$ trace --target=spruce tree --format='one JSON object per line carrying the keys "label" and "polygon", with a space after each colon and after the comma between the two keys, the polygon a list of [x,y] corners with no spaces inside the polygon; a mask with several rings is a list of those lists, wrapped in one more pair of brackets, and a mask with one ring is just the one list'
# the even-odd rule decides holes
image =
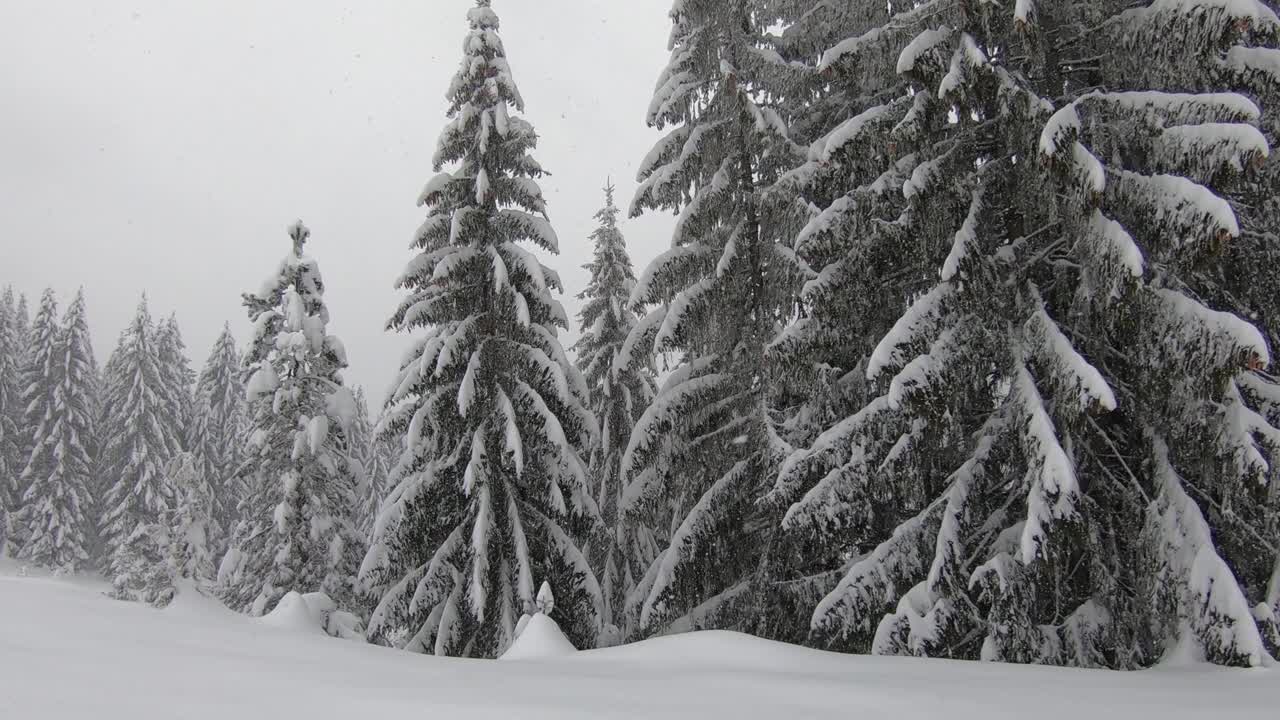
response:
{"label": "spruce tree", "polygon": [[243,457],[244,385],[241,375],[241,357],[234,338],[227,324],[215,342],[196,384],[194,409],[192,415],[191,451],[198,471],[210,487],[213,521],[211,542],[222,545],[234,526],[238,499],[235,478]]}
{"label": "spruce tree", "polygon": [[367,399],[362,387],[357,387],[354,393],[356,415],[351,428],[351,442],[352,456],[357,472],[357,526],[363,538],[370,538],[380,503],[385,494],[386,467],[380,460],[375,444],[374,431],[370,420]]}
{"label": "spruce tree", "polygon": [[23,512],[32,478],[51,476],[55,462],[52,452],[43,448],[46,443],[56,442],[55,430],[60,357],[59,346],[61,331],[55,294],[50,288],[42,293],[40,305],[28,333],[31,343],[24,354],[25,362],[20,373],[20,402],[22,410],[20,424],[23,434],[19,457],[20,466],[14,496],[17,501],[11,511],[12,530],[19,548],[26,544],[31,529],[25,526]]}
{"label": "spruce tree", "polygon": [[118,542],[111,559],[112,588],[108,595],[119,600],[144,603],[161,608],[167,606],[176,594],[173,568],[170,563],[171,555],[171,529],[168,524],[172,509],[165,510],[160,518],[137,523]]}
{"label": "spruce tree", "polygon": [[250,408],[249,445],[241,473],[248,493],[240,505],[241,520],[219,572],[222,597],[231,608],[259,615],[269,612],[288,591],[327,593],[341,607],[352,607],[354,579],[363,544],[354,525],[356,472],[348,439],[356,408],[351,392],[343,386],[341,371],[347,367],[346,352],[339,339],[326,333],[329,316],[324,300],[324,284],[317,262],[303,253],[310,231],[300,221],[289,228],[293,248],[257,293],[242,296],[254,331],[245,362],[250,375],[246,391]]}
{"label": "spruce tree", "polygon": [[168,424],[174,427],[181,449],[185,451],[193,446],[194,417],[193,388],[196,378],[186,354],[186,347],[175,315],[171,315],[157,326],[157,350],[161,371],[165,411]]}
{"label": "spruce tree", "polygon": [[145,296],[108,364],[105,401],[107,430],[104,448],[104,470],[110,484],[103,506],[103,517],[100,524],[106,572],[115,584],[118,597],[141,597],[151,603],[160,593],[151,565],[164,560],[163,540],[155,535],[174,505],[174,492],[165,475],[166,465],[181,451],[176,429],[173,425],[159,357],[159,332],[151,319]]}
{"label": "spruce tree", "polygon": [[370,621],[370,636],[380,642],[438,655],[497,656],[511,643],[522,608],[534,600],[534,577],[548,577],[561,592],[560,608],[568,634],[580,648],[595,644],[603,619],[600,586],[573,536],[599,519],[580,454],[594,431],[593,417],[583,406],[587,391],[580,373],[566,359],[556,328],[567,328],[567,315],[550,291],[562,291],[560,280],[521,243],[555,254],[559,247],[536,179],[546,174],[530,154],[538,139],[531,125],[511,112],[524,109],[498,33],[500,19],[485,0],[468,12],[469,29],[461,65],[448,91],[450,122],[440,136],[434,160],[435,171],[454,164],[429,182],[419,198],[429,213],[413,244],[419,251],[398,281],[408,293],[388,325],[401,332],[422,332],[403,364],[383,429],[405,438],[404,454],[391,481],[397,484],[383,504],[360,576],[372,596],[381,600]]}
{"label": "spruce tree", "polygon": [[113,415],[110,405],[113,388],[121,387],[123,382],[119,369],[122,357],[120,350],[126,329],[120,336],[115,347],[101,368],[98,377],[99,392],[94,425],[97,430],[95,440],[96,445],[94,479],[90,489],[94,504],[91,514],[95,519],[95,541],[92,555],[94,563],[99,569],[104,569],[109,558],[105,545],[107,533],[103,524],[107,509],[107,498],[114,483],[111,473],[118,460],[109,442],[114,430],[110,425]]}
{"label": "spruce tree", "polygon": [[192,453],[185,452],[176,456],[166,467],[167,482],[174,489],[175,505],[165,523],[169,529],[167,562],[175,578],[192,582],[198,587],[210,586],[214,580],[215,534],[213,491]]}
{"label": "spruce tree", "polygon": [[[783,30],[769,37],[767,52],[775,64],[784,63],[790,80],[780,92],[779,109],[789,124],[793,140],[807,144],[804,161],[779,177],[765,192],[765,198],[779,207],[791,207],[798,228],[790,243],[804,270],[796,317],[771,345],[774,360],[792,380],[776,403],[783,437],[796,447],[810,447],[829,426],[858,412],[880,393],[865,380],[865,365],[878,342],[897,320],[902,308],[936,279],[936,267],[909,249],[907,204],[900,190],[910,173],[915,152],[933,141],[927,93],[911,93],[907,79],[897,72],[901,48],[919,32],[919,18],[951,9],[939,5],[862,2],[826,3],[815,0],[785,0],[767,3],[766,22]],[[784,518],[785,537],[795,549],[780,570],[773,590],[783,607],[774,636],[799,641],[808,634],[807,610],[833,588],[849,552],[883,539],[902,520],[898,489],[858,486],[842,513],[808,523],[793,514]],[[815,470],[820,474],[775,487],[763,501],[771,507],[784,508],[851,457]],[[848,48],[856,49],[852,61],[842,61]]]}
{"label": "spruce tree", "polygon": [[625,497],[621,474],[621,459],[629,441],[631,429],[655,397],[652,367],[644,363],[635,368],[615,366],[627,338],[639,320],[628,304],[636,280],[618,221],[619,210],[614,203],[614,188],[611,183],[605,187],[606,204],[595,216],[601,225],[590,235],[594,245],[594,259],[584,267],[592,274],[587,288],[577,297],[585,302],[579,317],[581,337],[574,347],[577,364],[588,384],[591,410],[601,431],[590,452],[589,473],[593,495],[602,513],[604,535],[594,543],[590,557],[599,577],[605,604],[605,617],[615,633],[624,633],[637,619],[624,617],[625,601],[659,551],[660,536],[646,523],[625,523],[622,514]]}
{"label": "spruce tree", "polygon": [[32,346],[32,336],[31,317],[26,296],[23,292],[18,298],[14,313],[14,332],[19,349],[18,358],[18,367],[23,369],[27,365],[29,353]]}
{"label": "spruce tree", "polygon": [[791,318],[802,269],[788,243],[795,213],[767,201],[762,192],[802,158],[771,98],[789,74],[765,49],[767,25],[760,3],[752,0],[681,0],[672,7],[671,61],[658,80],[647,123],[667,132],[641,164],[631,214],[663,209],[679,212],[671,247],[646,268],[629,300],[635,309],[656,306],[631,332],[618,367],[635,370],[656,352],[679,352],[684,359],[636,424],[622,460],[628,515],[673,517],[669,542],[631,595],[642,633],[693,627],[731,628],[769,634],[777,561],[788,553],[776,544],[776,512],[758,501],[791,447],[778,432],[781,419],[773,413],[788,377],[770,351],[783,323]]}
{"label": "spruce tree", "polygon": [[11,288],[6,288],[0,300],[0,558],[16,552],[17,513],[21,499],[19,482],[24,463],[21,457],[21,437],[18,429],[21,425],[21,387],[19,383],[20,371],[15,299]]}
{"label": "spruce tree", "polygon": [[[1099,3],[925,4],[901,10],[879,6],[884,22],[830,48],[821,61],[830,74],[862,73],[878,42],[888,39],[899,47],[896,70],[913,88],[903,117],[851,128],[885,151],[883,187],[901,188],[900,215],[875,217],[884,205],[870,198],[854,207],[849,229],[868,222],[900,240],[905,268],[893,297],[909,297],[911,305],[864,362],[875,397],[790,458],[780,474],[775,494],[796,500],[783,523],[792,530],[852,531],[854,564],[813,613],[815,637],[835,645],[890,653],[1129,668],[1153,663],[1175,640],[1191,641],[1213,662],[1253,665],[1266,659],[1258,623],[1277,557],[1263,530],[1275,527],[1275,499],[1264,484],[1280,435],[1258,409],[1271,408],[1271,382],[1259,372],[1269,360],[1266,344],[1224,282],[1241,256],[1225,252],[1241,234],[1236,208],[1275,191],[1257,165],[1268,154],[1256,104],[1238,94],[1206,91],[1235,89],[1221,58],[1248,55],[1233,45],[1273,45],[1279,23],[1261,3],[1158,2],[1135,10]],[[897,526],[877,539],[865,526],[887,515]],[[918,262],[938,269],[938,280],[921,287]],[[849,214],[834,201],[824,213]]]}
{"label": "spruce tree", "polygon": [[45,330],[55,308],[52,291],[46,291],[36,323],[42,342],[52,343],[34,348],[35,357],[45,358],[42,377],[29,379],[26,423],[35,428],[33,449],[21,479],[26,489],[17,521],[23,529],[24,543],[18,557],[44,567],[75,572],[90,558],[92,530],[90,487],[94,463],[87,445],[94,436],[93,395],[97,387],[83,291],[79,291],[66,313],[62,325],[51,334]]}

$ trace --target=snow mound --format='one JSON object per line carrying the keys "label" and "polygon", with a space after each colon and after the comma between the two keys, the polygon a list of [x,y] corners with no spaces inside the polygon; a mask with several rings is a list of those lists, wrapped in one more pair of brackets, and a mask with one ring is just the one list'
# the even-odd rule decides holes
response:
{"label": "snow mound", "polygon": [[703,630],[656,637],[615,647],[593,650],[585,654],[595,661],[622,661],[632,663],[642,663],[673,667],[717,666],[742,670],[775,670],[780,667],[796,670],[822,670],[851,656],[767,640],[734,631],[716,630]]}
{"label": "snow mound", "polygon": [[335,602],[323,593],[309,593],[304,595],[292,590],[283,597],[272,611],[257,620],[264,625],[285,630],[325,634],[329,616],[336,608]]}
{"label": "snow mound", "polygon": [[513,644],[499,659],[504,660],[523,660],[560,657],[576,653],[577,649],[565,636],[556,622],[544,614],[538,613],[529,617],[522,630]]}
{"label": "snow mound", "polygon": [[194,583],[188,580],[179,580],[175,585],[175,594],[173,599],[162,611],[170,616],[180,616],[195,619],[234,616],[235,614],[216,599],[207,595]]}
{"label": "snow mound", "polygon": [[296,632],[327,635],[344,639],[364,641],[359,619],[350,613],[338,609],[336,602],[323,592],[301,594],[293,590],[283,597],[272,611],[257,620],[261,625]]}

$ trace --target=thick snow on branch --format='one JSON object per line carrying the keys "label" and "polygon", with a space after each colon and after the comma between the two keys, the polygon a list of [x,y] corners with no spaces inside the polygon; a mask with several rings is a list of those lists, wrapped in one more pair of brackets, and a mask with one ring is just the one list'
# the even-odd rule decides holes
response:
{"label": "thick snow on branch", "polygon": [[900,53],[896,66],[896,71],[899,75],[910,73],[924,54],[932,52],[941,45],[950,40],[953,31],[945,25],[938,28],[930,28],[923,31],[912,40]]}
{"label": "thick snow on branch", "polygon": [[1221,168],[1228,167],[1238,173],[1254,163],[1269,157],[1270,149],[1267,141],[1260,130],[1251,125],[1240,123],[1206,123],[1193,125],[1179,125],[1165,128],[1155,140],[1153,147],[1158,165],[1163,168],[1193,170],[1198,178],[1207,180]]}
{"label": "thick snow on branch", "polygon": [[1018,401],[1025,424],[1024,449],[1030,461],[1025,480],[1028,487],[1026,524],[1023,529],[1021,545],[1021,559],[1024,564],[1030,564],[1040,555],[1048,540],[1053,524],[1074,517],[1080,490],[1073,465],[1058,440],[1058,433],[1044,406],[1043,400],[1030,373],[1025,366],[1020,365],[1014,380],[1013,395]]}
{"label": "thick snow on branch", "polygon": [[1169,593],[1210,661],[1259,666],[1268,656],[1261,637],[1239,583],[1214,547],[1211,531],[1199,508],[1183,487],[1183,482],[1170,463],[1167,446],[1158,438],[1153,438],[1156,473],[1161,495],[1150,505],[1145,533],[1160,564],[1156,585],[1159,592]]}
{"label": "thick snow on branch", "polygon": [[811,621],[811,628],[815,631],[847,637],[855,632],[870,633],[874,622],[899,595],[925,578],[933,556],[933,546],[946,504],[940,499],[931,504],[915,517],[899,525],[888,540],[881,544],[869,555],[854,564],[831,593],[824,597],[815,609]]}
{"label": "thick snow on branch", "polygon": [[1224,234],[1231,238],[1239,237],[1240,231],[1236,216],[1229,203],[1206,186],[1198,184],[1184,177],[1173,175],[1145,175],[1124,170],[1114,171],[1113,180],[1107,186],[1108,200],[1120,206],[1128,206],[1138,209],[1148,221],[1147,232],[1165,234],[1187,243],[1220,237]]}
{"label": "thick snow on branch", "polygon": [[901,367],[906,364],[912,346],[922,342],[936,331],[943,312],[943,304],[954,294],[954,286],[944,281],[916,300],[875,348],[867,364],[866,377],[870,380],[874,380],[887,369]]}
{"label": "thick snow on branch", "polygon": [[1207,345],[1220,360],[1227,360],[1233,355],[1251,357],[1264,366],[1270,364],[1271,357],[1265,339],[1256,327],[1232,313],[1212,310],[1180,292],[1165,288],[1158,288],[1153,291],[1156,297],[1162,304],[1169,333],[1179,333],[1189,347],[1201,338],[1207,339]]}
{"label": "thick snow on branch", "polygon": [[955,234],[951,251],[945,261],[942,269],[940,278],[944,283],[952,281],[960,270],[960,265],[969,255],[971,249],[978,239],[976,235],[979,221],[979,216],[983,208],[983,188],[979,187],[973,191],[968,214],[961,227]]}
{"label": "thick snow on branch", "polygon": [[1027,335],[1040,358],[1044,359],[1053,369],[1060,384],[1073,391],[1077,399],[1077,410],[1083,412],[1089,410],[1095,404],[1108,412],[1117,408],[1116,399],[1110,387],[1099,371],[1079,354],[1052,318],[1048,314],[1043,301],[1033,287],[1030,299],[1036,306],[1026,326]]}
{"label": "thick snow on branch", "polygon": [[1122,115],[1140,120],[1158,129],[1168,126],[1208,123],[1257,123],[1262,114],[1255,103],[1242,95],[1231,93],[1171,93],[1152,91],[1137,91],[1109,93],[1097,91],[1085,95],[1056,111],[1043,128],[1040,140],[1040,153],[1052,157],[1061,156],[1079,136],[1082,130],[1081,110]]}
{"label": "thick snow on branch", "polygon": [[953,362],[964,357],[964,318],[961,323],[943,330],[936,341],[932,344],[927,353],[916,356],[893,377],[888,394],[888,400],[891,407],[899,408],[912,397],[935,389],[940,381],[944,379],[950,371]]}
{"label": "thick snow on branch", "polygon": [[1264,452],[1255,438],[1260,438],[1266,447],[1273,451],[1280,451],[1280,431],[1270,424],[1267,419],[1246,404],[1237,381],[1233,381],[1228,384],[1227,394],[1223,402],[1223,420],[1219,440],[1226,454],[1234,459],[1239,477],[1253,477],[1265,482],[1270,465]]}
{"label": "thick snow on branch", "polygon": [[667,609],[665,594],[668,589],[677,579],[677,574],[685,562],[697,554],[703,543],[709,540],[708,534],[713,530],[725,508],[731,504],[731,498],[741,490],[741,485],[750,481],[747,463],[740,461],[714,483],[688,513],[673,535],[641,613],[640,625],[647,628],[666,615]]}
{"label": "thick snow on branch", "polygon": [[668,429],[672,427],[687,410],[688,403],[694,402],[701,394],[715,392],[730,378],[722,374],[712,373],[690,379],[669,390],[664,390],[645,411],[635,426],[621,463],[622,472],[629,477],[638,469],[637,454],[647,452]]}

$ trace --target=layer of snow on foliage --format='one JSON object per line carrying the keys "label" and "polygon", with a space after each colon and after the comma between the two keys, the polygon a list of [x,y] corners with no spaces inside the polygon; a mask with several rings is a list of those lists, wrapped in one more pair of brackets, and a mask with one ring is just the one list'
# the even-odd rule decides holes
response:
{"label": "layer of snow on foliage", "polygon": [[927,29],[923,31],[904,48],[899,56],[896,68],[896,73],[901,74],[911,72],[921,55],[942,43],[950,39],[952,31],[946,25],[936,29]]}

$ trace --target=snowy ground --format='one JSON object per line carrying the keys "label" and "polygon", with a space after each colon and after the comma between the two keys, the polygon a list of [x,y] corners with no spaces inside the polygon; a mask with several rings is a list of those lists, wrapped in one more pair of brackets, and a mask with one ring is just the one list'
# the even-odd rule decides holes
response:
{"label": "snowy ground", "polygon": [[0,718],[134,720],[158,719],[415,718],[760,718],[839,717],[911,719],[920,718],[1058,718],[1157,717],[1163,720],[1228,716],[1273,717],[1280,704],[1280,670],[1228,671],[1197,667],[1127,674],[839,655],[786,646],[729,633],[700,633],[553,659],[494,662],[437,659],[332,639],[316,631],[275,627],[227,612],[212,602],[188,595],[165,612],[109,600],[96,581],[17,576],[13,565],[0,560]]}

